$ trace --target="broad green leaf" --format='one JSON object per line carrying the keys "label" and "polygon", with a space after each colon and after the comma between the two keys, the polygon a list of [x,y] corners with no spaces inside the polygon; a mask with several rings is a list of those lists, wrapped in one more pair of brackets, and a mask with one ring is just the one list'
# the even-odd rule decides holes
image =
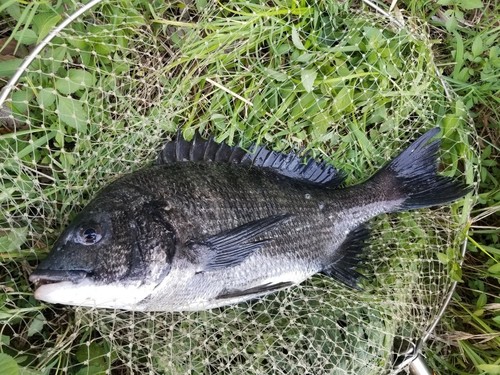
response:
{"label": "broad green leaf", "polygon": [[68,50],[67,46],[62,46],[54,48],[45,48],[44,52],[45,56],[43,62],[47,67],[47,73],[52,73],[56,74],[62,64]]}
{"label": "broad green leaf", "polygon": [[448,32],[452,32],[457,30],[458,24],[456,17],[452,14],[447,19],[445,23],[445,26]]}
{"label": "broad green leaf", "polygon": [[29,29],[23,29],[25,30],[20,30],[14,34],[14,39],[16,39],[19,43],[27,45],[30,45],[36,43],[38,39],[38,36],[33,30]]}
{"label": "broad green leaf", "polygon": [[39,105],[44,107],[44,109],[48,108],[49,107],[55,102],[56,96],[52,89],[42,88],[38,93],[37,97],[37,101]]}
{"label": "broad green leaf", "polygon": [[79,362],[84,362],[88,361],[88,367],[84,369],[89,370],[81,373],[88,374],[99,374],[103,373],[107,368],[109,348],[102,342],[93,342],[89,345],[81,345],[78,349],[76,353],[76,357]]}
{"label": "broad green leaf", "polygon": [[449,263],[449,259],[447,255],[439,252],[438,254],[437,252],[437,257],[440,263],[444,264],[448,264]]}
{"label": "broad green leaf", "polygon": [[480,55],[484,52],[482,39],[480,35],[478,35],[474,40],[473,44],[472,45],[472,53],[474,57],[476,57]]}
{"label": "broad green leaf", "polygon": [[480,0],[460,0],[460,7],[465,10],[469,10],[483,8],[483,2]]}
{"label": "broad green leaf", "polygon": [[264,68],[264,72],[268,75],[275,80],[279,82],[283,82],[287,80],[288,78],[288,77],[285,73],[274,70],[275,69]]}
{"label": "broad green leaf", "polygon": [[37,42],[40,42],[43,38],[47,36],[52,29],[58,24],[61,19],[61,15],[55,14],[52,12],[48,13],[46,12],[35,15],[33,21],[34,28],[38,34],[38,38]]}
{"label": "broad green leaf", "polygon": [[203,10],[207,7],[207,0],[195,0],[195,2],[197,10],[201,12]]}
{"label": "broad green leaf", "polygon": [[81,102],[74,99],[62,96],[58,96],[58,111],[59,119],[64,123],[80,132],[84,132],[87,127],[87,123],[88,115]]}
{"label": "broad green leaf", "polygon": [[383,42],[384,39],[383,32],[378,28],[366,26],[362,29],[364,30],[364,34],[368,37],[370,44],[374,47],[380,47]]}
{"label": "broad green leaf", "polygon": [[473,315],[479,317],[483,316],[485,311],[484,309],[477,309],[473,311]]}
{"label": "broad green leaf", "polygon": [[97,43],[94,45],[94,49],[95,51],[98,55],[107,56],[116,49],[114,48],[112,48],[111,45],[110,45],[103,43]]}
{"label": "broad green leaf", "polygon": [[20,373],[19,368],[15,360],[10,356],[4,353],[0,353],[0,369],[2,369],[2,375],[19,375]]}
{"label": "broad green leaf", "polygon": [[298,32],[296,28],[292,28],[292,34],[291,32],[292,40],[292,41],[295,47],[300,50],[305,50],[305,46],[303,44],[301,40]]}
{"label": "broad green leaf", "polygon": [[41,375],[45,374],[39,371],[28,368],[22,367],[20,367],[20,375]]}
{"label": "broad green leaf", "polygon": [[306,62],[306,63],[310,61],[314,56],[313,54],[307,53],[303,53],[295,59],[297,60],[295,61],[300,62]]}
{"label": "broad green leaf", "polygon": [[317,139],[327,134],[328,130],[328,129],[334,122],[333,118],[327,113],[325,112],[319,112],[313,119],[313,125],[312,129],[313,139]]}
{"label": "broad green leaf", "polygon": [[301,71],[301,81],[305,89],[308,93],[312,91],[314,88],[314,82],[317,76],[317,70],[305,69]]}
{"label": "broad green leaf", "polygon": [[467,117],[467,113],[468,113],[467,109],[463,101],[463,100],[458,99],[455,103],[455,114],[460,117]]}
{"label": "broad green leaf", "polygon": [[21,228],[13,228],[7,231],[2,230],[0,238],[0,249],[5,252],[18,251],[23,244],[26,240],[28,229],[26,226]]}
{"label": "broad green leaf", "polygon": [[500,365],[494,364],[480,364],[476,366],[480,369],[480,370],[484,372],[484,374],[491,375],[500,375]]}
{"label": "broad green leaf", "polygon": [[496,274],[500,275],[500,263],[496,263],[488,268],[488,272],[493,273],[491,274]]}
{"label": "broad green leaf", "polygon": [[476,308],[479,309],[483,308],[486,304],[487,302],[487,298],[486,294],[482,293],[481,293],[478,298],[476,302]]}
{"label": "broad green leaf", "polygon": [[481,155],[481,159],[484,160],[489,159],[490,156],[492,152],[492,147],[490,144],[482,149]]}
{"label": "broad green leaf", "polygon": [[81,69],[70,69],[68,73],[69,76],[71,80],[77,83],[79,83],[83,86],[90,87],[94,86],[96,80],[94,76],[89,72]]}
{"label": "broad green leaf", "polygon": [[10,4],[2,4],[1,7],[3,11],[5,5],[7,7],[6,10],[10,17],[11,17],[15,20],[18,21],[22,18],[23,13],[20,6],[18,1],[10,1]]}
{"label": "broad green leaf", "polygon": [[333,111],[338,113],[343,111],[347,109],[348,107],[352,105],[353,101],[353,92],[351,88],[347,86],[344,86],[339,92],[336,96],[334,100],[332,105],[332,109]]}
{"label": "broad green leaf", "polygon": [[[193,128],[189,127],[190,128],[184,128],[182,132],[183,136],[184,139],[189,140],[193,139],[195,134],[195,130]],[[217,115],[217,114],[212,115],[212,117],[213,119],[215,115],[216,117]],[[224,117],[223,114],[222,116]]]}
{"label": "broad green leaf", "polygon": [[81,89],[88,87],[92,87],[95,83],[95,77],[90,73],[84,70],[80,69],[70,69],[66,77],[57,79],[55,86],[60,93],[64,95],[68,95],[73,93]]}
{"label": "broad green leaf", "polygon": [[64,95],[69,95],[77,91],[82,87],[81,84],[72,81],[69,77],[69,76],[64,77],[66,78],[58,78],[55,83],[55,87],[59,93],[63,94]]}
{"label": "broad green leaf", "polygon": [[10,336],[4,335],[0,335],[0,343],[5,345],[8,346],[10,345]]}
{"label": "broad green leaf", "polygon": [[454,130],[459,126],[460,122],[460,118],[454,114],[449,114],[444,117],[442,121],[441,126],[443,130],[443,134],[453,133]]}
{"label": "broad green leaf", "polygon": [[27,89],[22,89],[14,92],[11,97],[12,101],[12,111],[19,114],[23,114],[27,112],[29,104],[34,95],[33,91],[29,88],[25,88]]}
{"label": "broad green leaf", "polygon": [[75,159],[72,154],[73,153],[69,153],[65,152],[60,154],[61,164],[62,164],[64,169],[67,170],[69,170],[76,164]]}
{"label": "broad green leaf", "polygon": [[275,46],[276,55],[280,55],[288,53],[291,49],[291,47],[288,43],[285,43],[281,44],[276,47]]}
{"label": "broad green leaf", "polygon": [[456,75],[455,73],[453,78],[454,78],[459,81],[463,82],[467,82],[469,79],[471,75],[471,71],[473,73],[470,68],[466,67],[462,68]]}
{"label": "broad green leaf", "polygon": [[450,276],[453,281],[462,282],[462,270],[459,264],[455,262],[453,262],[452,265],[450,272]]}
{"label": "broad green leaf", "polygon": [[3,60],[5,61],[0,61],[0,77],[4,77],[8,78],[12,77],[22,63],[24,59],[14,58],[13,59]]}
{"label": "broad green leaf", "polygon": [[498,58],[499,52],[500,52],[500,48],[495,46],[493,46],[490,48],[489,55],[489,59],[491,60],[499,66],[500,66],[500,62]]}
{"label": "broad green leaf", "polygon": [[41,332],[46,322],[44,317],[40,312],[30,323],[27,334],[29,338],[30,337],[37,333]]}
{"label": "broad green leaf", "polygon": [[86,50],[90,45],[90,43],[82,37],[81,38],[75,37],[71,37],[73,38],[67,38],[66,41],[72,46],[81,50]]}

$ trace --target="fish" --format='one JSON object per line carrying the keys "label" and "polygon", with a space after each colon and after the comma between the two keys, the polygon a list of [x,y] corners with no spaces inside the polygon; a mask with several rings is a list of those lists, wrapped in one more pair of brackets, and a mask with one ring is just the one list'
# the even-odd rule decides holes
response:
{"label": "fish", "polygon": [[436,128],[428,131],[365,181],[345,187],[346,174],[333,166],[310,158],[307,162],[295,152],[279,153],[258,145],[246,150],[197,135],[189,142],[180,135],[165,144],[155,163],[120,177],[99,191],[59,236],[48,255],[30,275],[35,298],[48,303],[140,311],[199,311],[240,303],[294,286],[319,273],[332,278],[349,288],[361,289],[362,272],[359,268],[370,234],[369,221],[379,215],[441,205],[455,201],[471,191],[471,187],[458,180],[438,174],[439,138],[432,140],[441,130]]}

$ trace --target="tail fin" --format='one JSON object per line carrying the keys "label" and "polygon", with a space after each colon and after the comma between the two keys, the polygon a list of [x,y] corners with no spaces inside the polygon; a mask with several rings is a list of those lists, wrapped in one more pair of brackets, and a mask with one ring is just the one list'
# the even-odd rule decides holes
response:
{"label": "tail fin", "polygon": [[372,180],[378,184],[381,184],[388,195],[395,195],[396,199],[405,198],[398,210],[407,210],[438,205],[456,200],[471,191],[471,187],[467,187],[462,183],[448,177],[437,175],[437,155],[440,145],[440,139],[429,143],[427,142],[441,130],[435,127],[424,134],[393,160],[373,176]]}

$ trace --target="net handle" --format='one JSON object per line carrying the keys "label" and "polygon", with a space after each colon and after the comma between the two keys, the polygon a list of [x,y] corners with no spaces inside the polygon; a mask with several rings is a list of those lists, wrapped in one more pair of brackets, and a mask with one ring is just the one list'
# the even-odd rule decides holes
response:
{"label": "net handle", "polygon": [[410,363],[409,367],[409,371],[411,375],[434,375],[434,372],[428,367],[422,354],[420,354]]}
{"label": "net handle", "polygon": [[0,107],[2,107],[9,94],[17,83],[24,72],[42,50],[59,32],[82,14],[104,0],[92,0],[71,14],[58,25],[52,29],[49,33],[35,48],[26,58],[0,93]]}

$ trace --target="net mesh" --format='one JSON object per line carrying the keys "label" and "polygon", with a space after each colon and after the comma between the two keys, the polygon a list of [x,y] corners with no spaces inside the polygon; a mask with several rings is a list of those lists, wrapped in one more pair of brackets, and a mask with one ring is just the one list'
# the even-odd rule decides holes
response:
{"label": "net mesh", "polygon": [[[56,35],[28,67],[3,104],[4,116],[0,130],[0,162],[1,332],[0,351],[12,356],[23,368],[50,373],[89,374],[114,373],[187,374],[385,374],[396,370],[405,353],[424,337],[438,316],[459,268],[468,215],[472,207],[470,200],[442,208],[382,216],[372,223],[372,235],[363,271],[367,278],[363,292],[347,290],[328,277],[318,275],[296,287],[243,304],[194,313],[144,313],[44,305],[34,300],[27,277],[67,223],[99,189],[118,176],[147,165],[179,127],[188,139],[196,132],[230,143],[264,143],[278,150],[304,150],[348,172],[348,185],[363,180],[426,130],[439,124],[444,132],[441,153],[442,173],[474,183],[478,172],[474,163],[477,143],[461,100],[449,97],[435,68],[427,25],[416,20],[399,16],[400,24],[360,3],[325,1],[164,1],[110,0],[101,2]],[[40,7],[29,29],[42,36],[48,29],[45,22],[59,12],[71,13],[81,5],[67,1],[58,9]]]}

